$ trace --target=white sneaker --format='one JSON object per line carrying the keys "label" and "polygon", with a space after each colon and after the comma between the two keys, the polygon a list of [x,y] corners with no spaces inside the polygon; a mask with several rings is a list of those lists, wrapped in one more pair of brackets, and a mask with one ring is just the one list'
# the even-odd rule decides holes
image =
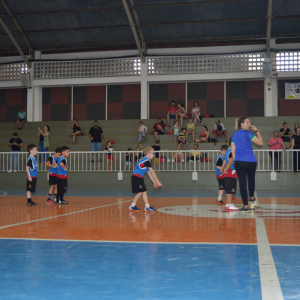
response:
{"label": "white sneaker", "polygon": [[225,211],[237,211],[240,209],[236,207],[235,208],[234,204],[226,204],[225,207]]}
{"label": "white sneaker", "polygon": [[182,158],[181,162],[185,162],[184,158],[183,160]]}
{"label": "white sneaker", "polygon": [[192,160],[190,160],[190,162],[195,162]]}
{"label": "white sneaker", "polygon": [[173,160],[172,158],[172,162],[175,162],[174,158]]}
{"label": "white sneaker", "polygon": [[8,169],[8,173],[12,173],[12,172],[11,168],[9,171]]}
{"label": "white sneaker", "polygon": [[15,174],[17,171],[18,170],[14,170]]}

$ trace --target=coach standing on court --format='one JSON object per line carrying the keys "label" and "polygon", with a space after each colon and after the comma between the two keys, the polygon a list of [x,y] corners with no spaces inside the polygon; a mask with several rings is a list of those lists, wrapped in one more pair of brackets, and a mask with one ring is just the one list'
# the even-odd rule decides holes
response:
{"label": "coach standing on court", "polygon": [[[255,180],[255,175],[257,163],[252,147],[252,141],[258,145],[263,145],[263,140],[261,136],[260,132],[255,126],[250,124],[250,119],[246,117],[241,117],[236,120],[236,124],[235,129],[237,130],[233,135],[231,139],[232,145],[232,154],[235,166],[239,181],[241,195],[243,201],[244,207],[239,210],[242,212],[250,212],[248,203],[247,194],[247,176],[248,178],[248,184],[249,190],[250,202],[254,202]],[[251,129],[254,133],[249,130]]]}
{"label": "coach standing on court", "polygon": [[[101,127],[98,127],[98,121],[94,121],[94,127],[91,127],[88,135],[91,141],[91,151],[101,151],[101,147],[102,139],[102,137],[105,144],[105,137],[103,131]],[[94,164],[94,152],[92,155],[92,161]],[[98,153],[98,161],[100,161],[100,153]]]}

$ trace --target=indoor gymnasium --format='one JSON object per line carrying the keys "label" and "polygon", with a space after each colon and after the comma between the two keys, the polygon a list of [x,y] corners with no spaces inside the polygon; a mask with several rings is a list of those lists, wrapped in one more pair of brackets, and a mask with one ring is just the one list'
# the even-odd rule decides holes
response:
{"label": "indoor gymnasium", "polygon": [[1,0],[0,5],[0,293],[0,300],[98,299],[128,299],[277,300],[300,299],[300,127],[300,1],[292,0],[109,0]]}

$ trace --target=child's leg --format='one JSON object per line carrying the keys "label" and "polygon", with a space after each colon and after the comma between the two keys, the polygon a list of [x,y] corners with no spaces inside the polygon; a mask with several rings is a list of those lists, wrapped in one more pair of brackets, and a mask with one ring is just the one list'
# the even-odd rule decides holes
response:
{"label": "child's leg", "polygon": [[196,132],[192,131],[193,143],[195,143],[195,133]]}
{"label": "child's leg", "polygon": [[138,200],[139,200],[143,193],[141,192],[139,193],[137,193],[136,196],[135,196],[131,206],[135,206]]}
{"label": "child's leg", "polygon": [[54,194],[57,195],[58,190],[57,189],[57,185],[58,184],[54,185]]}
{"label": "child's leg", "polygon": [[222,200],[223,192],[223,190],[219,190],[218,195],[218,200]]}
{"label": "child's leg", "polygon": [[27,191],[27,199],[31,199],[31,192],[29,191]]}
{"label": "child's leg", "polygon": [[48,192],[48,195],[52,195],[53,189],[54,189],[54,185],[51,185]]}
{"label": "child's leg", "polygon": [[76,135],[74,133],[72,137],[73,139],[73,144],[75,144]]}
{"label": "child's leg", "polygon": [[226,192],[226,204],[231,204],[232,203],[232,199],[233,195],[231,194],[227,194]]}
{"label": "child's leg", "polygon": [[148,191],[144,192],[143,191],[142,196],[146,207],[149,207],[150,206],[148,200],[147,192]]}

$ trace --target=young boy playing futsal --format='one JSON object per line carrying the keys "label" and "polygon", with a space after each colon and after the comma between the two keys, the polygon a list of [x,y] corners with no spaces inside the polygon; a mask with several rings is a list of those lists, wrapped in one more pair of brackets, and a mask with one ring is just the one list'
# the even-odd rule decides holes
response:
{"label": "young boy playing futsal", "polygon": [[231,138],[229,141],[229,147],[226,152],[224,156],[223,168],[223,172],[225,187],[226,197],[226,201],[225,210],[228,211],[237,211],[240,209],[236,207],[235,207],[233,203],[232,202],[233,196],[236,192],[237,180],[237,175],[236,171],[234,167],[234,163],[232,154],[231,149]]}
{"label": "young boy playing futsal", "polygon": [[[49,182],[50,188],[48,194],[47,203],[49,204],[53,204],[57,202],[57,178],[58,170],[57,163],[58,159],[61,155],[61,148],[56,148],[54,154],[49,157],[47,161],[46,166],[50,168],[49,171]],[[54,199],[52,200],[51,198],[53,190],[54,190]]]}
{"label": "young boy playing futsal", "polygon": [[219,156],[217,157],[216,162],[216,175],[219,185],[218,199],[216,200],[216,204],[219,205],[225,205],[225,204],[222,200],[223,190],[224,192],[225,186],[223,172],[223,166],[224,156],[228,148],[229,147],[225,144],[221,146],[221,151]]}
{"label": "young boy playing futsal", "polygon": [[66,158],[68,158],[70,153],[69,147],[64,146],[62,147],[61,148],[61,155],[58,159],[57,164],[58,171],[57,178],[57,188],[58,194],[57,203],[60,204],[68,204],[68,202],[64,201],[63,198],[65,192],[66,194],[67,190],[67,171],[68,169],[67,162]]}
{"label": "young boy playing futsal", "polygon": [[152,208],[149,204],[147,194],[147,190],[145,186],[144,179],[143,177],[146,172],[153,183],[153,188],[156,189],[159,187],[162,187],[162,183],[158,179],[151,165],[151,161],[154,157],[154,148],[146,147],[143,152],[145,156],[138,162],[134,169],[133,174],[131,179],[132,187],[132,193],[136,194],[132,203],[129,208],[132,211],[141,211],[136,206],[137,201],[142,197],[145,203],[145,212],[156,212],[156,210]]}
{"label": "young boy playing futsal", "polygon": [[34,206],[38,203],[33,202],[31,199],[31,193],[34,193],[36,188],[36,184],[38,172],[38,166],[35,157],[37,154],[37,146],[31,144],[27,147],[28,153],[29,151],[29,156],[27,160],[27,164],[26,168],[27,174],[27,205],[30,206]]}

